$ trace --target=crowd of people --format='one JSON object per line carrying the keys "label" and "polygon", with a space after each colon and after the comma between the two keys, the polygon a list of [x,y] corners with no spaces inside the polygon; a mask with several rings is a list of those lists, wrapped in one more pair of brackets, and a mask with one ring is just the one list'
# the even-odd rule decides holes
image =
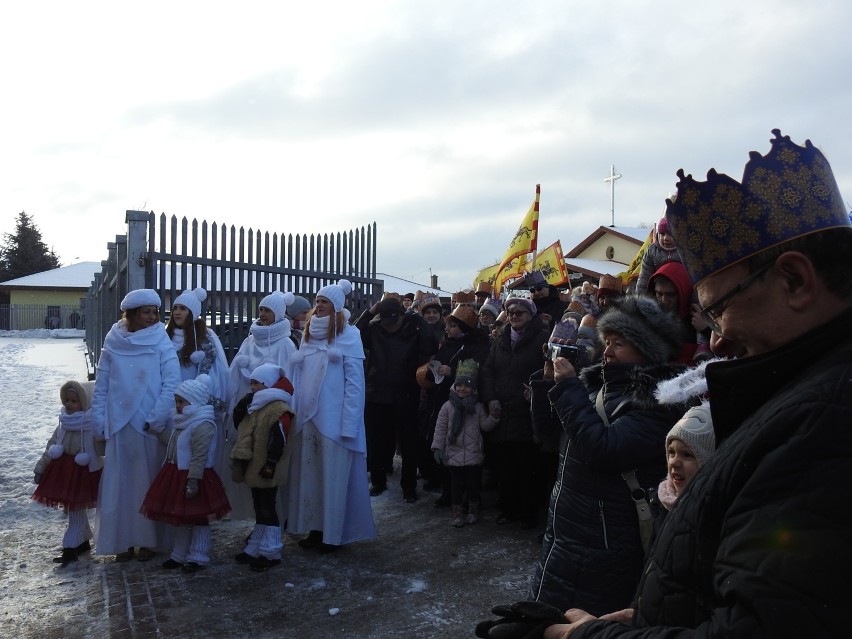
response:
{"label": "crowd of people", "polygon": [[[752,154],[741,183],[711,171],[705,183],[679,173],[678,191],[658,224],[633,293],[610,273],[563,292],[534,270],[498,299],[486,281],[445,301],[426,293],[388,293],[353,322],[345,305],[352,286],[345,279],[317,290],[313,300],[277,291],[261,299],[250,334],[229,365],[217,337],[201,318],[205,290],[186,291],[176,298],[166,327],[159,320],[160,297],[153,289],[131,291],[120,305],[125,315],[107,334],[93,390],[73,381],[62,386],[59,424],[35,470],[35,500],[68,511],[68,525],[56,563],[67,564],[91,549],[120,561],[148,561],[156,550],[170,552],[163,569],[201,570],[210,560],[210,522],[227,514],[256,521],[235,561],[260,572],[281,563],[282,529],[303,537],[297,545],[324,553],[377,536],[370,501],[387,490],[397,454],[402,498],[410,504],[432,491],[456,529],[481,521],[483,492],[494,490],[497,525],[525,528],[541,538],[540,558],[531,579],[528,601],[493,608],[497,616],[476,627],[478,637],[752,636],[835,635],[842,632],[852,545],[852,505],[845,481],[852,459],[846,425],[852,409],[848,324],[852,307],[852,225],[825,157],[809,141],[803,148],[776,132],[769,155]],[[94,533],[85,513],[95,506]]]}

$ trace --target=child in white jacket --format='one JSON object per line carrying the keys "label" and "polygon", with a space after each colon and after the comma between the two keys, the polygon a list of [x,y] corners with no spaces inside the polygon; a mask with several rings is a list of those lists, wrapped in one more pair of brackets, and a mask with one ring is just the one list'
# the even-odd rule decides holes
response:
{"label": "child in white jacket", "polygon": [[61,555],[52,560],[64,566],[91,549],[92,531],[88,520],[87,509],[96,506],[99,485],[103,464],[102,455],[103,443],[96,444],[94,434],[94,424],[90,411],[90,393],[88,388],[75,381],[67,381],[60,389],[60,396],[63,406],[59,414],[59,424],[47,443],[45,451],[34,469],[34,483],[39,484],[32,497],[36,501],[50,507],[62,507],[68,515],[68,524],[63,538]]}
{"label": "child in white jacket", "polygon": [[[488,414],[478,398],[476,387],[477,364],[475,360],[464,360],[458,365],[456,378],[448,400],[441,408],[438,415],[431,447],[437,463],[447,466],[451,479],[452,525],[458,528],[464,525],[477,523],[480,503],[481,483],[481,467],[484,455],[483,431],[487,432],[495,428],[499,422],[499,418]],[[468,513],[465,521],[463,503],[466,495],[468,503]]]}

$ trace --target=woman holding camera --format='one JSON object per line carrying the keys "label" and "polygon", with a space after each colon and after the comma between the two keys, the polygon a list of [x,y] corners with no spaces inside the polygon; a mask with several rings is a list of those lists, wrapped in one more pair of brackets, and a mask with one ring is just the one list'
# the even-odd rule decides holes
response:
{"label": "woman holding camera", "polygon": [[644,297],[625,297],[599,318],[597,330],[605,346],[602,363],[584,368],[579,376],[567,358],[558,357],[545,365],[545,375],[555,382],[548,395],[565,433],[556,484],[553,489],[541,555],[531,587],[531,598],[565,609],[578,607],[598,615],[625,608],[630,604],[642,570],[644,553],[637,510],[629,484],[630,472],[640,487],[646,490],[657,485],[666,472],[664,445],[667,433],[686,409],[681,405],[660,405],[653,396],[658,382],[678,375],[684,367],[671,364],[680,350],[680,320],[662,309],[655,300]]}

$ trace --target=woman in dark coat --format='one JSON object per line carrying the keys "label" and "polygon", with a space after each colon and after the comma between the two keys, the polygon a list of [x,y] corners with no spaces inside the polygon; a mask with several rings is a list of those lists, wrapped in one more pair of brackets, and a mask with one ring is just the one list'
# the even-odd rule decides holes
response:
{"label": "woman in dark coat", "polygon": [[549,336],[549,329],[536,313],[536,307],[531,300],[523,298],[509,298],[506,302],[507,324],[503,326],[491,345],[489,355],[483,368],[480,394],[490,413],[500,412],[500,424],[488,435],[491,446],[488,454],[493,454],[491,468],[497,477],[499,515],[496,523],[505,524],[519,519],[524,527],[533,528],[536,524],[538,504],[542,501],[539,477],[539,448],[534,440],[527,383],[532,373],[541,368],[545,344]]}
{"label": "woman in dark coat", "polygon": [[[629,606],[641,574],[644,556],[635,504],[622,472],[634,469],[639,485],[647,490],[657,485],[666,472],[665,457],[662,452],[668,431],[683,414],[684,405],[660,405],[653,396],[658,381],[676,376],[684,367],[670,364],[680,349],[680,322],[650,298],[628,297],[618,303],[598,320],[598,331],[605,346],[604,363],[585,368],[579,377],[567,359],[559,358],[553,364],[555,384],[548,394],[565,432],[557,481],[553,489],[541,555],[531,587],[531,597],[563,609],[578,607],[598,615]],[[606,421],[600,414],[599,407],[606,413]]]}

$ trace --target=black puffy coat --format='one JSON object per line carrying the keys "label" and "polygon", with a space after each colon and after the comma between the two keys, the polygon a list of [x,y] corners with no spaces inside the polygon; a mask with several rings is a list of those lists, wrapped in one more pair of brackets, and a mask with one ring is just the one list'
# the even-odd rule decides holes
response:
{"label": "black puffy coat", "polygon": [[[557,481],[553,488],[541,556],[531,587],[531,598],[565,609],[577,607],[597,615],[625,608],[630,604],[640,578],[644,558],[635,506],[621,472],[634,469],[640,485],[647,489],[655,487],[666,474],[665,436],[686,409],[680,405],[659,405],[652,394],[659,381],[673,377],[682,371],[684,367],[673,365],[649,366],[610,364],[584,368],[580,376],[561,381],[552,388],[549,395],[567,436],[561,453]],[[594,402],[606,376],[604,407],[611,426],[606,426],[595,408]]]}
{"label": "black puffy coat", "polygon": [[667,518],[653,545],[638,593],[635,627],[599,621],[583,624],[572,637],[743,637],[750,639],[797,637],[840,637],[850,635],[849,605],[852,600],[852,405],[852,341],[848,338],[852,312],[848,312],[793,343],[758,357],[708,364],[706,372],[718,445],[715,455],[699,470]]}
{"label": "black puffy coat", "polygon": [[526,325],[519,340],[513,347],[511,341],[511,327],[508,323],[502,327],[496,338],[491,342],[489,354],[481,373],[480,388],[481,399],[487,407],[490,401],[497,400],[501,403],[502,411],[500,422],[496,429],[489,434],[491,441],[496,443],[511,442],[533,442],[530,409],[530,402],[526,395],[526,389],[531,374],[541,368],[544,356],[543,345],[548,341],[549,333],[540,317],[535,316]]}

